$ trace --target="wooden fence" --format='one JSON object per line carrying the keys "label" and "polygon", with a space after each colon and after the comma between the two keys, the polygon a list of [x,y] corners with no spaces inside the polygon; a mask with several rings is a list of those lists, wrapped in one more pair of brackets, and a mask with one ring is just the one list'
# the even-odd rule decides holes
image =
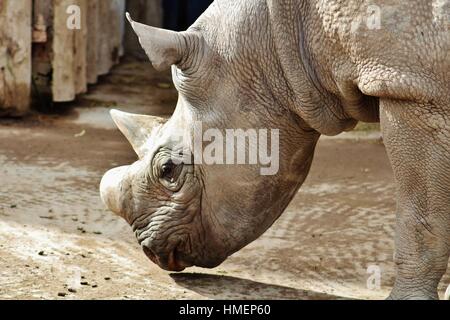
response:
{"label": "wooden fence", "polygon": [[[108,73],[112,66],[117,63],[124,51],[122,46],[125,29],[125,21],[124,17],[126,0],[0,0],[0,114],[19,115],[26,113],[29,109],[32,96],[38,100],[49,99],[55,102],[67,102],[75,99],[76,95],[87,91],[88,84],[96,83],[98,76]],[[79,29],[77,23],[70,24],[70,19],[77,19],[77,8],[79,8]]]}

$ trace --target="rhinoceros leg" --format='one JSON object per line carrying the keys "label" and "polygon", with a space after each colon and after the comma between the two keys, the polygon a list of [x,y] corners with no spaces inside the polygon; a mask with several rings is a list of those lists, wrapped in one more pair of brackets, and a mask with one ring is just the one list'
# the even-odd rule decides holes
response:
{"label": "rhinoceros leg", "polygon": [[400,100],[381,100],[381,121],[385,143],[395,175],[398,191],[395,262],[397,270],[395,285],[390,298],[395,299],[438,299],[437,287],[447,268],[450,251],[450,106],[443,98],[441,103],[431,102],[426,104],[407,102]]}

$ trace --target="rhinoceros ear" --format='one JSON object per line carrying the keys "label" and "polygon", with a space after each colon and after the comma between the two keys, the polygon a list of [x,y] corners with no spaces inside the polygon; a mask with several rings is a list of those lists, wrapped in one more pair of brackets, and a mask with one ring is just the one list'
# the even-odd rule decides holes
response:
{"label": "rhinoceros ear", "polygon": [[152,116],[132,114],[123,112],[116,110],[111,110],[111,115],[114,121],[120,130],[131,144],[133,148],[140,158],[144,157],[146,150],[145,145],[154,129],[164,124],[168,120],[161,118]]}
{"label": "rhinoceros ear", "polygon": [[182,61],[184,56],[188,54],[188,50],[184,33],[181,33],[157,28],[149,26],[133,21],[129,13],[127,11],[126,16],[139,39],[139,41],[156,70],[161,71],[167,70],[172,65],[178,64]]}

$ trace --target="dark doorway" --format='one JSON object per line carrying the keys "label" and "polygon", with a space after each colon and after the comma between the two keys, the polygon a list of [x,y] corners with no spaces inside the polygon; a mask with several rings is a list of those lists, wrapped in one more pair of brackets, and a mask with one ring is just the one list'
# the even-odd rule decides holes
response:
{"label": "dark doorway", "polygon": [[193,24],[197,19],[209,6],[214,0],[163,0],[164,20],[164,26],[165,28],[177,31],[183,31]]}

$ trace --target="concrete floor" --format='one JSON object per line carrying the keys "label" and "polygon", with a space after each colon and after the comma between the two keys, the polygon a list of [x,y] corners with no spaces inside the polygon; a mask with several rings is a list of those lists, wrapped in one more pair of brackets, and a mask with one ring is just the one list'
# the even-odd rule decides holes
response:
{"label": "concrete floor", "polygon": [[[108,110],[112,107],[134,112],[169,115],[176,101],[176,94],[167,75],[155,74],[148,66],[135,63],[124,63],[63,114],[34,116],[23,121],[1,120],[0,128],[0,298],[43,299],[298,299],[333,299],[338,298],[381,299],[386,297],[393,283],[394,272],[392,259],[395,192],[390,169],[383,146],[376,135],[361,134],[321,140],[310,176],[285,213],[264,236],[233,256],[221,266],[212,270],[194,268],[179,274],[164,272],[150,262],[140,250],[128,225],[105,209],[99,199],[98,186],[102,175],[110,168],[133,162],[136,157],[128,144],[109,119]],[[376,289],[367,288],[370,265],[381,269],[381,287]],[[448,274],[440,287],[442,294],[450,279]]]}

